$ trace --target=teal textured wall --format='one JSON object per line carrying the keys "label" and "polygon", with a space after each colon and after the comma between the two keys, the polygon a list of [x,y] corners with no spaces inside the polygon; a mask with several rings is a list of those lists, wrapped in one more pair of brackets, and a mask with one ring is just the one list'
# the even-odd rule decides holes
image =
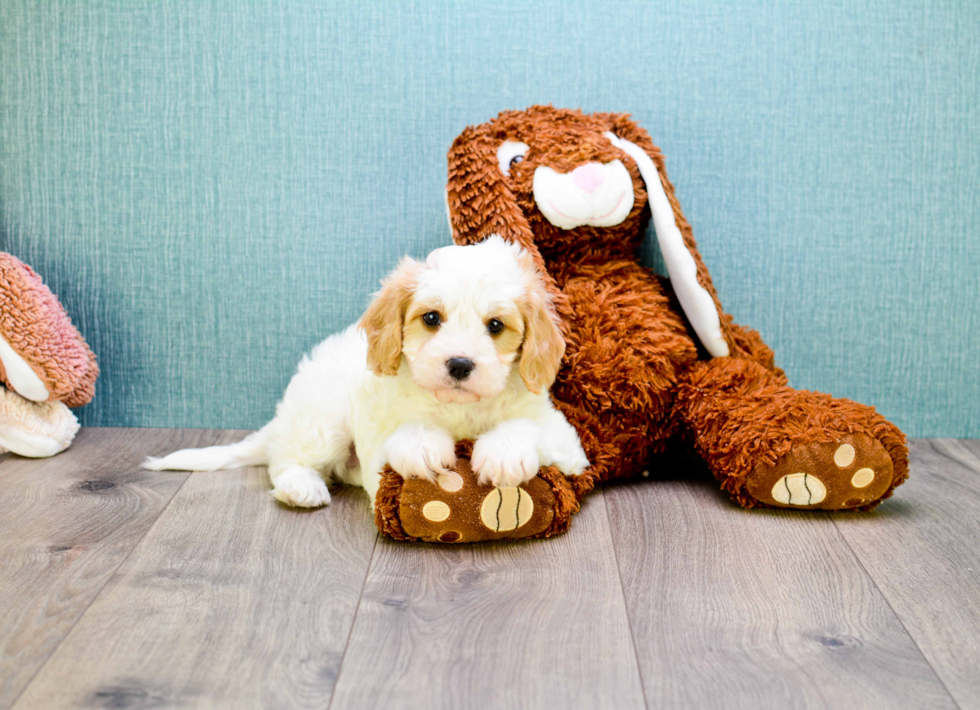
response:
{"label": "teal textured wall", "polygon": [[267,420],[301,353],[358,316],[379,279],[402,253],[422,254],[449,241],[443,200],[446,149],[462,127],[532,103],[632,112],[664,150],[672,179],[728,311],[761,331],[796,385],[872,403],[914,436],[980,437],[980,3],[894,0],[805,2],[508,0],[328,3],[278,0],[46,1],[3,0],[0,10],[0,245],[33,265],[53,287],[101,359],[97,399],[79,413],[87,425],[256,427]]}

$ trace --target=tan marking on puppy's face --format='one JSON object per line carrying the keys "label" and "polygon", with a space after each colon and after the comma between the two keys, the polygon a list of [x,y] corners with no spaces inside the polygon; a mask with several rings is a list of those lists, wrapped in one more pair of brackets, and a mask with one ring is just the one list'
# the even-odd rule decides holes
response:
{"label": "tan marking on puppy's face", "polygon": [[[503,329],[495,334],[490,332],[490,338],[502,362],[511,363],[519,351],[524,339],[524,318],[515,304],[507,303],[491,309],[483,320],[489,331],[490,322],[495,319],[503,323]],[[415,352],[426,342],[437,335],[439,329],[425,324],[423,317],[426,313],[435,312],[440,314],[441,323],[445,322],[445,308],[442,304],[437,305],[430,303],[411,303],[405,318],[403,339],[407,346]]]}
{"label": "tan marking on puppy's face", "polygon": [[509,365],[513,363],[519,352],[524,340],[525,332],[524,318],[515,303],[502,304],[496,311],[495,318],[502,322],[504,327],[500,332],[492,336],[497,353],[502,363]]}
{"label": "tan marking on puppy's face", "polygon": [[426,341],[438,333],[438,327],[429,326],[424,323],[423,318],[426,314],[436,313],[440,320],[440,325],[445,319],[446,307],[442,300],[437,298],[422,299],[418,298],[413,298],[407,307],[404,322],[404,341],[410,344],[410,349],[414,351]]}

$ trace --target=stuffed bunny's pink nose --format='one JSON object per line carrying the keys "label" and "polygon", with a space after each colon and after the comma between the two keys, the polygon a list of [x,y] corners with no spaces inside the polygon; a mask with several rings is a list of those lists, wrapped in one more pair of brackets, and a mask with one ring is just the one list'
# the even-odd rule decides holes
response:
{"label": "stuffed bunny's pink nose", "polygon": [[590,162],[573,170],[571,174],[576,184],[580,189],[589,194],[593,193],[602,185],[605,180],[604,172],[602,168],[599,164]]}

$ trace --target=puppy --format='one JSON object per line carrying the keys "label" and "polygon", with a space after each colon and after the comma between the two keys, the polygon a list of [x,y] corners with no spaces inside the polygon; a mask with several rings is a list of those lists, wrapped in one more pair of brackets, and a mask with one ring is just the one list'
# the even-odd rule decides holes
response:
{"label": "puppy", "polygon": [[359,323],[319,344],[299,365],[271,422],[236,445],[181,450],[159,459],[149,457],[143,466],[152,469],[206,470],[268,464],[275,498],[291,506],[314,507],[329,503],[328,482],[362,486],[374,502],[385,463],[404,477],[433,479],[455,466],[455,440],[475,439],[471,463],[481,482],[503,487],[517,486],[533,478],[541,465],[554,465],[566,475],[578,475],[589,465],[575,431],[552,404],[547,390],[556,377],[565,347],[548,294],[528,252],[494,235],[476,245],[438,248],[422,263],[406,257],[386,280]]}

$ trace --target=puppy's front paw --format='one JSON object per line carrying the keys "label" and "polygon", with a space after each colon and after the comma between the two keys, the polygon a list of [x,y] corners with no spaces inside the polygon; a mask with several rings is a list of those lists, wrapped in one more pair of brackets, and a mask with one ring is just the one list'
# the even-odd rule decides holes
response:
{"label": "puppy's front paw", "polygon": [[478,475],[478,483],[483,484],[490,484],[496,487],[516,487],[532,479],[538,473],[539,459],[537,448],[527,437],[505,431],[493,430],[478,439],[474,445],[471,461],[472,468]]}
{"label": "puppy's front paw", "polygon": [[582,474],[589,465],[589,462],[584,452],[579,444],[576,441],[574,446],[555,453],[551,463],[558,468],[560,472],[567,476],[576,476]]}
{"label": "puppy's front paw", "polygon": [[278,500],[289,506],[310,508],[323,506],[330,503],[331,498],[325,482],[313,469],[301,466],[291,466],[275,477],[271,494]]}
{"label": "puppy's front paw", "polygon": [[399,429],[386,440],[384,447],[386,458],[391,467],[404,478],[422,478],[435,481],[437,474],[448,472],[456,463],[455,442],[451,435],[444,430],[419,426],[407,426]]}
{"label": "puppy's front paw", "polygon": [[566,476],[576,476],[582,474],[590,464],[583,449],[577,433],[562,415],[556,412],[541,428],[538,444],[541,464],[546,466],[553,465]]}

